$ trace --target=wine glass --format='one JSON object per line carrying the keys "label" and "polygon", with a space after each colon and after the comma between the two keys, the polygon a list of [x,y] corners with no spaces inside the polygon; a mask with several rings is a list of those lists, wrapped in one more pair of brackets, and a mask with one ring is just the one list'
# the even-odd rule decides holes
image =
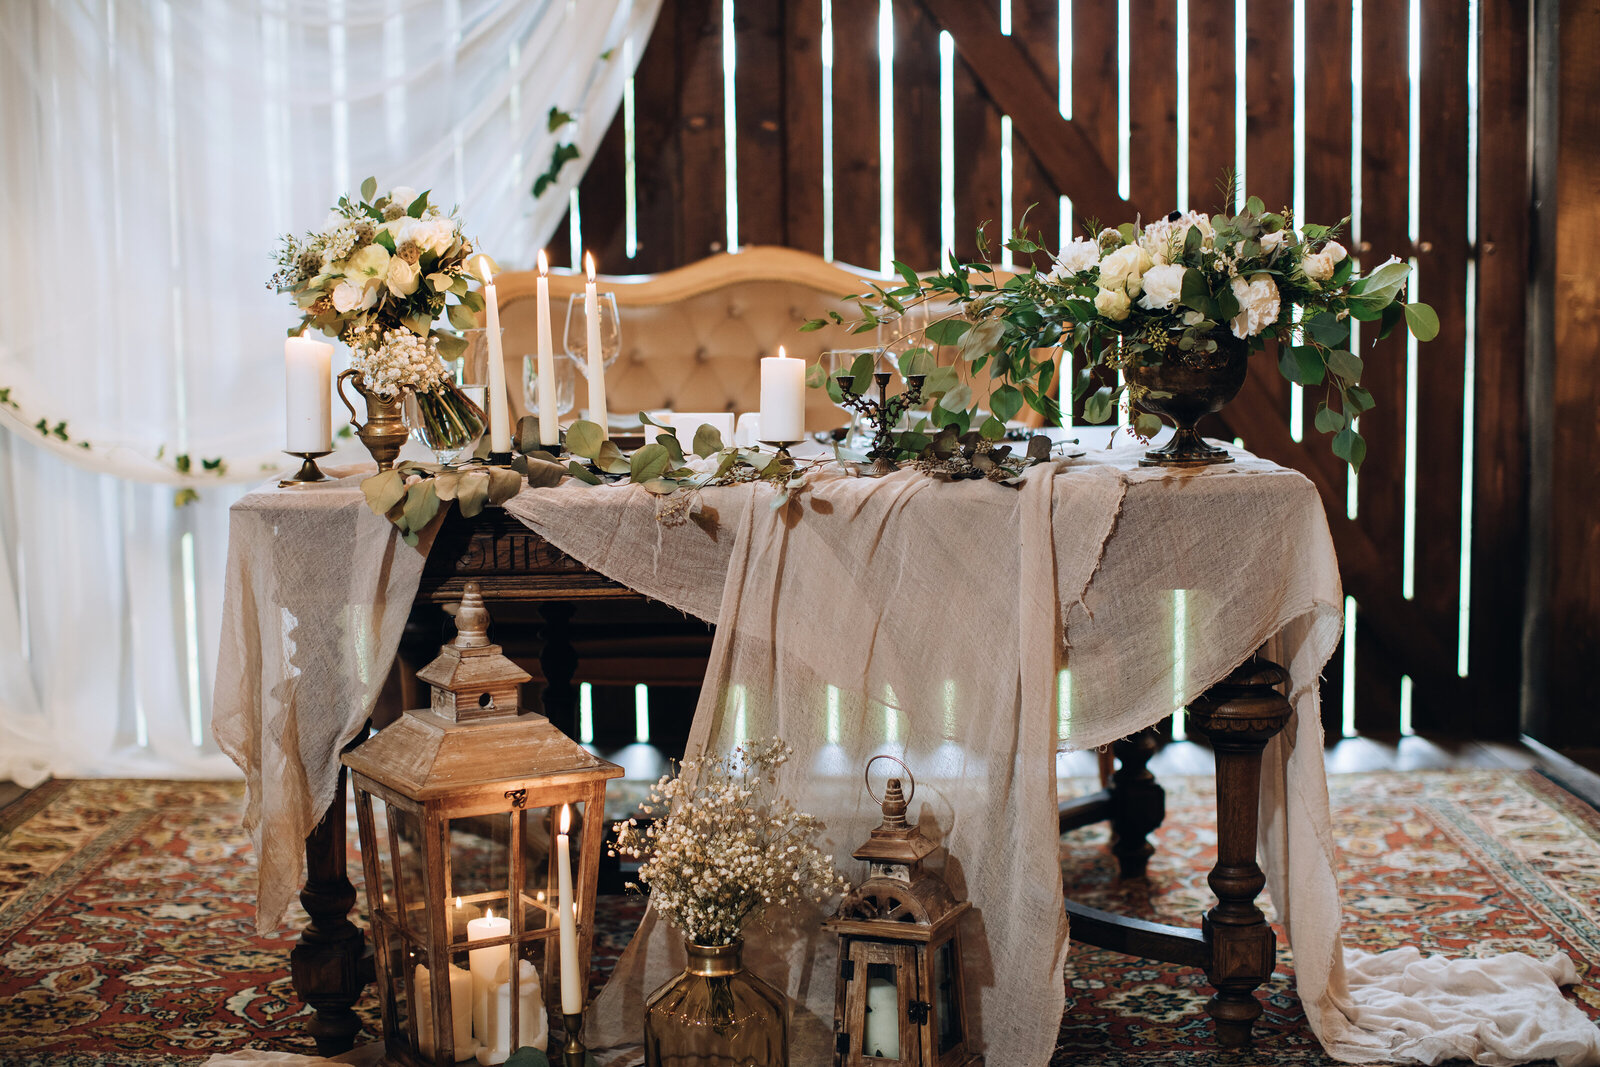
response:
{"label": "wine glass", "polygon": [[[564,348],[566,354],[587,381],[589,374],[588,341],[588,319],[585,295],[572,293],[569,300],[564,332]],[[620,355],[620,322],[614,293],[597,293],[596,311],[599,322],[599,344],[603,359],[603,371],[610,369]]]}
{"label": "wine glass", "polygon": [[[555,383],[556,409],[558,418],[572,411],[575,403],[575,375],[573,362],[564,355],[553,358]],[[539,379],[536,354],[525,354],[523,358],[523,395],[527,411],[535,416],[539,414],[540,389],[542,384]]]}

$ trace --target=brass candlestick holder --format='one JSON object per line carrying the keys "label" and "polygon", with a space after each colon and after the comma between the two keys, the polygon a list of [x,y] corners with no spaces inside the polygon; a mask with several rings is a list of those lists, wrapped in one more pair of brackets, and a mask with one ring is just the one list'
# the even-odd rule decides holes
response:
{"label": "brass candlestick holder", "polygon": [[871,464],[861,472],[864,476],[877,477],[893,473],[899,469],[893,428],[903,414],[921,401],[925,375],[905,375],[906,389],[893,397],[887,396],[887,388],[892,376],[889,371],[876,371],[872,375],[877,388],[877,398],[853,391],[853,379],[847,374],[836,375],[844,406],[862,414],[874,425],[873,445],[867,454]]}
{"label": "brass candlestick holder", "polygon": [[562,1051],[562,1060],[564,1067],[585,1067],[587,1052],[586,1046],[582,1043],[581,1034],[583,1022],[583,1012],[574,1013],[563,1013],[566,1036]]}
{"label": "brass candlestick holder", "polygon": [[303,462],[299,470],[294,476],[279,481],[278,486],[286,488],[301,485],[308,485],[330,479],[317,465],[315,459],[332,454],[329,450],[308,452],[286,451],[287,454],[301,458]]}
{"label": "brass candlestick holder", "polygon": [[782,459],[793,459],[788,450],[790,447],[799,444],[799,440],[783,441],[778,441],[761,439],[760,443],[773,447],[776,451],[777,458]]}

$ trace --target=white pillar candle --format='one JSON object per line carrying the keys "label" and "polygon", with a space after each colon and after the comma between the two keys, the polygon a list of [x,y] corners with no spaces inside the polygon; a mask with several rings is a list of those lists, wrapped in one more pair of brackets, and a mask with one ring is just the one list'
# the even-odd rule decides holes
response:
{"label": "white pillar candle", "polygon": [[[472,1037],[473,982],[469,972],[450,964],[449,969],[450,1007],[452,1020],[454,1056],[459,1061],[471,1057],[478,1049]],[[418,1039],[421,1051],[425,1057],[432,1057],[436,1053],[432,1021],[431,974],[427,967],[417,964],[414,974]]]}
{"label": "white pillar candle", "polygon": [[582,1011],[586,992],[583,988],[580,973],[575,922],[575,902],[573,892],[568,830],[570,826],[570,806],[563,805],[556,847],[558,867],[558,904],[560,935],[562,993],[562,1009],[564,1014],[575,1014]]}
{"label": "white pillar candle", "polygon": [[486,1038],[476,1056],[478,1062],[486,1067],[504,1063],[517,1048],[530,1047],[545,1051],[548,1045],[548,1021],[537,971],[530,961],[518,960],[518,1038],[514,1043],[511,1039],[511,988],[509,964],[501,967],[487,997],[487,1018]]}
{"label": "white pillar candle", "polygon": [[489,359],[488,378],[488,393],[491,451],[499,453],[510,452],[511,434],[506,386],[506,377],[499,320],[496,289],[492,281],[487,281],[483,288],[485,303]]}
{"label": "white pillar candle", "polygon": [[559,442],[558,386],[554,359],[548,281],[548,256],[542,249],[538,257],[537,300],[537,373],[538,413],[540,432],[540,443],[553,451]]}
{"label": "white pillar candle", "polygon": [[804,436],[805,378],[805,361],[797,358],[787,358],[784,348],[780,345],[778,356],[761,358],[760,421],[761,440],[769,442],[799,442]]}
{"label": "white pillar candle", "polygon": [[590,413],[590,418],[600,426],[602,438],[608,438],[607,402],[604,372],[604,355],[601,344],[595,266],[592,253],[586,253],[585,260],[587,279],[585,285],[585,316],[587,332],[586,340]]}
{"label": "white pillar candle", "polygon": [[333,345],[308,338],[303,334],[285,339],[286,390],[286,452],[331,452],[331,361]]}
{"label": "white pillar candle", "polygon": [[900,1033],[897,986],[893,980],[879,977],[869,977],[867,989],[867,1010],[863,1048],[863,1055],[895,1060],[900,1058]]}
{"label": "white pillar candle", "polygon": [[[473,1027],[481,1042],[486,1034],[486,998],[499,967],[509,959],[509,945],[501,945],[483,949],[474,949],[469,952],[469,964],[472,982],[471,993]],[[508,917],[496,917],[491,909],[486,909],[484,916],[467,922],[468,941],[473,942],[511,936],[511,925]]]}

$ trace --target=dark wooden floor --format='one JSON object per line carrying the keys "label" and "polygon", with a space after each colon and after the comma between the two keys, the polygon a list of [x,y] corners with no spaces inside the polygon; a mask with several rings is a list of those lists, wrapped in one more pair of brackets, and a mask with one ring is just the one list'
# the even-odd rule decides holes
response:
{"label": "dark wooden floor", "polygon": [[3,808],[28,792],[11,781],[0,781],[0,808]]}

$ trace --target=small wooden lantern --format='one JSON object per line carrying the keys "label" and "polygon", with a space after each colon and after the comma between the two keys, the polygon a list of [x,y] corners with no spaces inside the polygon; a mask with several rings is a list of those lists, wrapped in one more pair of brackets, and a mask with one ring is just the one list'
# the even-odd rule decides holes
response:
{"label": "small wooden lantern", "polygon": [[836,999],[836,1067],[971,1067],[982,1063],[982,1057],[969,1051],[958,926],[970,903],[957,900],[939,874],[922,869],[922,861],[939,847],[905,819],[915,782],[911,778],[911,794],[903,793],[900,778],[890,778],[882,798],[883,822],[852,855],[869,863],[869,877],[843,901],[836,917],[825,924],[840,936],[840,970]]}
{"label": "small wooden lantern", "polygon": [[[591,755],[541,716],[520,707],[519,686],[530,678],[488,640],[488,615],[476,583],[468,583],[456,617],[457,637],[417,676],[434,687],[430,708],[413,710],[342,758],[352,771],[386,1049],[391,1059],[413,1066],[450,1067],[462,1059],[497,1065],[522,1045],[549,1046],[547,1005],[554,1003],[563,970],[576,975],[577,1005],[586,993],[607,781],[624,771]],[[561,908],[575,905],[575,971],[563,965],[560,943]],[[570,883],[569,902],[559,890]]]}

